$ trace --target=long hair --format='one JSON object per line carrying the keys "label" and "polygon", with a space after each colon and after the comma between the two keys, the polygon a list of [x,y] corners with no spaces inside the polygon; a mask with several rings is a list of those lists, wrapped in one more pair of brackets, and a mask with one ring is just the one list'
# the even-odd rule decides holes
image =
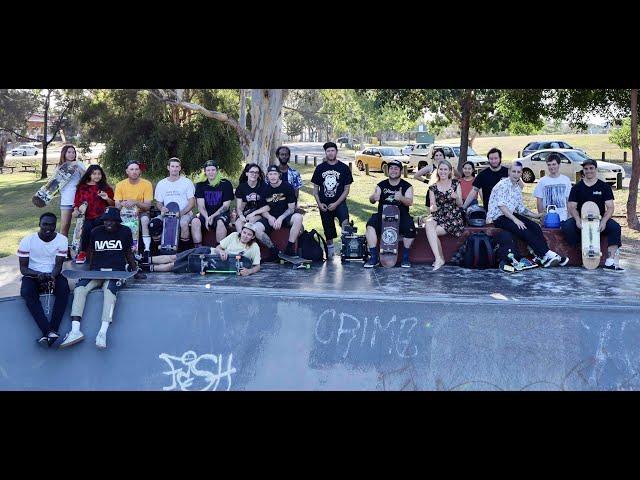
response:
{"label": "long hair", "polygon": [[71,148],[73,148],[76,154],[76,156],[75,160],[78,160],[77,155],[77,150],[75,146],[71,144],[65,144],[62,148],[59,162],[58,166],[59,166],[65,163],[66,159],[66,152]]}
{"label": "long hair", "polygon": [[97,170],[101,172],[102,176],[101,180],[96,184],[100,189],[104,191],[109,186],[108,183],[106,174],[100,165],[93,164],[88,167],[86,171],[79,181],[78,185],[88,184],[91,179],[92,173]]}
{"label": "long hair", "polygon": [[466,161],[462,166],[459,173],[461,178],[464,178],[463,170],[466,165],[470,165],[472,169],[472,177],[474,177],[476,176],[475,171],[475,167],[474,163],[470,161]]}
{"label": "long hair", "polygon": [[258,184],[265,184],[265,178],[264,173],[260,166],[256,163],[250,163],[246,164],[239,178],[239,184],[248,182],[248,178],[247,173],[252,167],[256,167],[259,171],[258,178]]}
{"label": "long hair", "polygon": [[449,176],[450,180],[453,176],[453,170],[452,166],[450,162],[446,160],[441,160],[438,164],[437,168],[431,173],[428,186],[429,187],[436,184],[440,179],[438,171],[440,166],[443,165],[449,166],[448,167],[450,171]]}

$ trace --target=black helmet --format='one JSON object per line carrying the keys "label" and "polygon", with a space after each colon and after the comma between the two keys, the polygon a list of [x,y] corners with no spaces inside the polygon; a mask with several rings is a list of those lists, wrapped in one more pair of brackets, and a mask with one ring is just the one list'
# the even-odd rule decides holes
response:
{"label": "black helmet", "polygon": [[478,204],[474,204],[470,206],[466,210],[468,225],[476,227],[482,227],[486,225],[486,211],[483,207]]}

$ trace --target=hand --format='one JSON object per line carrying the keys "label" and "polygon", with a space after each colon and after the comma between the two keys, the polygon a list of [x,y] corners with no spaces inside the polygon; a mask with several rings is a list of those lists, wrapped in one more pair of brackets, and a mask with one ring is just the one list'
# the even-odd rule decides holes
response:
{"label": "hand", "polygon": [[106,201],[107,201],[109,197],[108,197],[107,193],[101,190],[96,194],[100,197],[100,198]]}
{"label": "hand", "polygon": [[337,204],[335,203],[331,203],[326,207],[328,211],[333,211],[337,208]]}
{"label": "hand", "polygon": [[457,200],[457,192],[455,190],[451,189],[447,192],[449,192],[450,199]]}
{"label": "hand", "polygon": [[518,226],[519,229],[523,230],[527,228],[525,224],[520,220],[516,218],[514,221],[515,225]]}
{"label": "hand", "polygon": [[228,252],[224,251],[226,250],[221,250],[219,255],[222,260],[225,261],[228,259]]}
{"label": "hand", "polygon": [[274,221],[273,225],[272,225],[275,230],[279,230],[280,229],[282,225],[282,221],[284,221],[280,218],[278,218],[278,219]]}
{"label": "hand", "polygon": [[378,202],[380,199],[381,193],[379,193],[376,191],[373,195],[373,197],[374,201]]}
{"label": "hand", "polygon": [[51,278],[49,274],[45,273],[39,273],[37,276],[38,281],[44,283],[44,282],[48,282],[50,278]]}
{"label": "hand", "polygon": [[207,217],[206,225],[207,223],[207,229],[209,229],[208,227],[211,226],[213,226],[214,216],[213,214]]}
{"label": "hand", "polygon": [[326,212],[328,210],[328,206],[327,205],[323,203],[319,203],[318,205],[320,210],[323,212]]}
{"label": "hand", "polygon": [[276,217],[270,216],[266,218],[268,219],[269,225],[273,227],[275,223],[276,219],[274,218]]}
{"label": "hand", "polygon": [[576,226],[580,231],[582,228],[582,224],[581,219],[576,219]]}
{"label": "hand", "polygon": [[72,213],[72,218],[77,218],[77,217],[79,214],[79,210],[76,208],[75,207]]}
{"label": "hand", "polygon": [[147,278],[146,273],[145,275],[142,271],[138,270],[136,274],[135,274],[133,278],[137,280],[139,280]]}
{"label": "hand", "polygon": [[603,232],[606,227],[606,222],[603,220],[600,221],[599,230],[601,232]]}
{"label": "hand", "polygon": [[166,206],[162,206],[160,209],[160,212],[163,214],[165,214],[169,212],[169,210]]}
{"label": "hand", "polygon": [[242,214],[240,214],[238,218],[243,224],[252,221],[248,219],[252,216],[250,215],[246,217]]}
{"label": "hand", "polygon": [[239,275],[243,276],[247,276],[251,274],[251,271],[248,269],[243,267],[239,272]]}
{"label": "hand", "polygon": [[394,198],[396,201],[400,201],[401,200],[403,196],[400,190],[399,190],[394,193]]}

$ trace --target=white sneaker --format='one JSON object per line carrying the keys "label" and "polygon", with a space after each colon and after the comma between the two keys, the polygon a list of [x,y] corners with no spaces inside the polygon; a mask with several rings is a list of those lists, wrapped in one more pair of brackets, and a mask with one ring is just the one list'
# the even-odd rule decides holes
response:
{"label": "white sneaker", "polygon": [[59,348],[66,348],[78,343],[84,339],[84,335],[79,329],[76,333],[72,330],[65,335],[64,341],[60,344]]}
{"label": "white sneaker", "polygon": [[99,349],[106,349],[107,346],[106,341],[106,332],[99,332],[97,336],[96,337],[96,347]]}

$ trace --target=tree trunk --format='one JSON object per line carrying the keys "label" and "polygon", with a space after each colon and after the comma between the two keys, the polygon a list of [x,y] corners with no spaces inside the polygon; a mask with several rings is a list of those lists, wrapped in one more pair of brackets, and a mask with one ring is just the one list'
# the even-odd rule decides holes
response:
{"label": "tree trunk", "polygon": [[48,145],[47,141],[48,123],[48,118],[50,102],[51,91],[50,88],[47,92],[44,108],[44,128],[42,146],[42,152],[41,175],[41,179],[47,179],[47,149]]}
{"label": "tree trunk", "polygon": [[274,134],[282,114],[282,108],[287,91],[280,89],[254,89],[251,93],[251,122],[252,126],[251,135],[251,140],[246,157],[246,162],[249,163],[255,162],[259,165],[266,171],[272,155]]}
{"label": "tree trunk", "polygon": [[239,123],[242,128],[246,128],[246,102],[247,104],[246,95],[246,89],[240,89],[240,96]]}
{"label": "tree trunk", "polygon": [[6,132],[0,132],[0,167],[4,167],[7,150],[7,146],[9,138],[9,134]]}
{"label": "tree trunk", "polygon": [[465,90],[462,102],[462,115],[460,127],[461,131],[460,152],[457,169],[460,173],[462,170],[462,165],[466,162],[469,140],[470,119],[473,90]]}
{"label": "tree trunk", "polygon": [[275,152],[277,148],[281,145],[282,139],[281,140],[282,132],[282,120],[283,116],[281,115],[276,123],[276,127],[274,131],[272,140],[271,145],[271,149],[269,159],[269,164],[276,164],[276,157]]}
{"label": "tree trunk", "polygon": [[63,129],[60,129],[59,131],[63,144],[65,144],[67,143],[65,134]]}
{"label": "tree trunk", "polygon": [[638,140],[638,89],[631,89],[631,133],[632,155],[632,170],[629,187],[629,194],[627,204],[627,222],[629,227],[636,230],[640,230],[640,224],[637,213],[637,208],[638,186],[640,178],[640,154]]}

